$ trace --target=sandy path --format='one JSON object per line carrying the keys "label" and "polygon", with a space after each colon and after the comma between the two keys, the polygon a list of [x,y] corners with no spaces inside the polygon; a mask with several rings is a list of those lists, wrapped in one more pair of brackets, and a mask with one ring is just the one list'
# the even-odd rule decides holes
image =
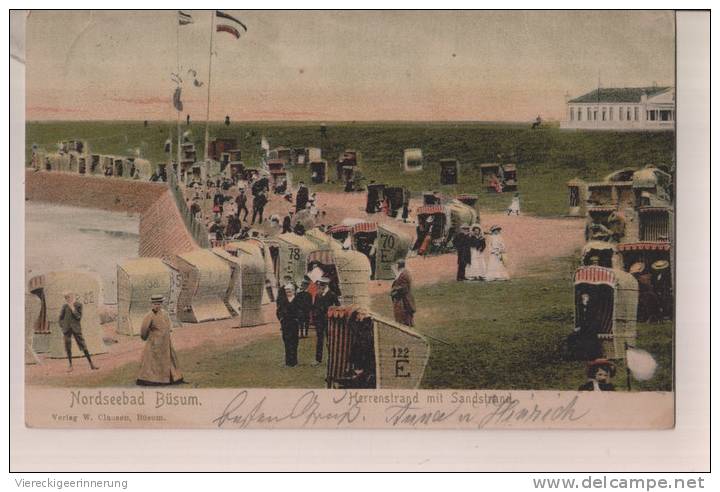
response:
{"label": "sandy path", "polygon": [[[115,322],[104,324],[105,337],[119,342],[109,345],[107,353],[93,356],[93,361],[101,368],[96,371],[90,370],[86,360],[78,358],[74,359],[74,369],[72,373],[66,373],[66,359],[48,359],[41,356],[42,364],[25,366],[26,380],[35,384],[47,384],[60,380],[69,386],[86,384],[126,364],[140,361],[144,343],[139,336],[128,336],[115,334]],[[269,322],[263,325],[249,328],[236,328],[238,320],[232,319],[196,324],[186,324],[173,330],[172,338],[174,347],[178,352],[206,345],[219,349],[231,349],[241,347],[257,340],[279,335],[279,324],[276,319],[274,303],[263,307],[265,318]],[[77,347],[73,344],[73,350],[77,352]]]}
{"label": "sandy path", "polygon": [[[570,255],[583,244],[583,221],[578,219],[546,218],[481,213],[481,220],[484,230],[496,223],[503,228],[503,235],[508,251],[507,255],[508,267],[512,277],[527,276],[529,269],[554,257]],[[107,323],[105,327],[107,337],[119,341],[108,347],[109,352],[94,357],[101,370],[91,372],[84,360],[76,359],[74,373],[65,373],[65,361],[60,359],[45,359],[41,365],[26,366],[27,380],[39,384],[61,381],[67,385],[82,385],[126,364],[140,360],[143,344],[139,337],[129,337],[116,334],[114,323]],[[279,325],[275,317],[274,304],[263,306],[267,324],[253,328],[235,329],[236,321],[232,319],[195,325],[187,324],[173,331],[173,342],[176,350],[182,351],[208,344],[224,349],[237,348],[258,340],[279,336]],[[335,224],[347,217],[362,218],[378,222],[391,222],[414,236],[416,225],[401,223],[382,214],[367,215],[364,211],[365,193],[317,193],[319,207],[327,213],[319,222],[326,224]],[[447,254],[439,256],[409,258],[407,264],[416,286],[454,280],[456,272],[456,254]],[[266,216],[276,213],[282,217],[291,205],[276,195],[272,195]],[[391,281],[373,281],[370,285],[370,294],[381,294],[389,291]],[[420,202],[412,201],[410,205],[411,210],[417,208]]]}

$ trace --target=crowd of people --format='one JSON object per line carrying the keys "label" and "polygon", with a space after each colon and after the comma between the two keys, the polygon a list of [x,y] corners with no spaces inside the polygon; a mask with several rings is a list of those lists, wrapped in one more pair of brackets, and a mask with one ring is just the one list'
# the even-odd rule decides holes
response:
{"label": "crowd of people", "polygon": [[[245,179],[240,176],[226,177],[205,180],[193,179],[187,183],[185,196],[188,210],[192,218],[206,227],[212,244],[220,244],[225,240],[241,240],[253,237],[266,237],[272,235],[274,231],[303,233],[321,214],[317,206],[315,193],[311,194],[303,182],[299,183],[293,207],[293,195],[288,186],[287,180],[281,180],[272,186],[268,177],[253,173]],[[287,203],[287,211],[282,218],[276,214],[266,217],[265,210],[270,200],[270,192],[281,194]],[[264,224],[268,225],[262,230],[253,229]]]}
{"label": "crowd of people", "polygon": [[[310,327],[314,329],[316,337],[315,348],[315,358],[311,365],[316,366],[321,364],[323,360],[325,340],[328,326],[328,311],[331,307],[340,305],[337,289],[331,288],[330,279],[324,275],[313,282],[311,278],[315,273],[311,270],[301,281],[298,287],[289,275],[284,278],[284,283],[278,291],[278,295],[276,303],[276,314],[280,324],[285,353],[284,366],[289,368],[298,366],[298,347],[300,338],[308,338]],[[313,266],[313,270],[322,268],[318,266]]]}

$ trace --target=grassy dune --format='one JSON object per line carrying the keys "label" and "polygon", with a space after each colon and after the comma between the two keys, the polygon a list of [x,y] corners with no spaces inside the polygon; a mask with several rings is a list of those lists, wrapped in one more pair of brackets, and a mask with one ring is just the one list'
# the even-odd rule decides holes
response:
{"label": "grassy dune", "polygon": [[[220,137],[236,137],[248,163],[257,161],[261,135],[268,136],[272,146],[322,146],[325,158],[332,163],[344,148],[354,148],[362,152],[362,172],[370,179],[390,184],[403,184],[416,193],[429,189],[440,189],[443,193],[480,192],[479,164],[495,161],[497,153],[512,154],[517,165],[524,212],[549,216],[566,214],[566,181],[574,177],[598,179],[614,169],[672,162],[674,154],[674,133],[565,132],[555,128],[532,131],[525,125],[466,123],[340,123],[328,125],[327,138],[322,142],[318,124],[244,123],[229,126],[213,125],[211,134]],[[584,363],[563,361],[558,347],[573,327],[573,305],[571,283],[574,260],[568,258],[550,260],[531,275],[505,283],[477,284],[445,283],[419,288],[414,291],[419,308],[416,330],[446,341],[447,345],[432,341],[432,356],[422,384],[423,388],[574,389],[584,381]],[[300,341],[300,368],[281,368],[283,349],[279,334],[243,347],[219,349],[205,346],[178,354],[189,385],[201,387],[324,387],[324,367],[310,367],[315,338]],[[140,122],[29,123],[27,127],[27,147],[35,143],[50,150],[61,139],[80,138],[88,140],[92,153],[132,153],[134,148],[153,161],[167,160],[162,147],[172,128],[172,124],[151,122],[147,128]],[[672,324],[639,325],[638,346],[651,352],[660,363],[655,379],[634,385],[635,390],[672,390]],[[457,157],[462,165],[459,186],[439,186],[438,158]],[[427,162],[424,171],[407,175],[401,172],[402,148],[422,147]],[[135,362],[110,373],[97,385],[132,386],[139,366]],[[509,205],[510,195],[480,193],[483,209],[501,209]],[[373,299],[373,309],[386,316],[391,313],[390,301],[384,296]],[[193,124],[191,128],[195,142],[201,147],[205,126]],[[625,389],[625,372],[621,365],[615,382],[619,389]],[[317,188],[338,190],[339,183],[330,183]],[[296,170],[296,179],[308,178],[305,170]]]}
{"label": "grassy dune", "polygon": [[[549,128],[533,131],[526,125],[478,123],[328,123],[326,139],[321,139],[318,123],[238,123],[229,125],[212,124],[210,132],[215,137],[235,137],[247,163],[257,163],[261,136],[265,134],[273,147],[281,145],[294,147],[317,146],[323,149],[324,158],[332,163],[345,148],[354,148],[362,152],[362,171],[366,177],[383,183],[407,186],[415,193],[437,188],[447,194],[466,192],[480,192],[480,164],[497,161],[497,154],[512,155],[519,168],[518,173],[524,212],[540,215],[563,215],[566,211],[566,182],[574,177],[596,180],[613,170],[650,164],[671,164],[674,154],[674,134],[670,132],[655,133],[651,132],[575,132]],[[170,122],[150,122],[147,128],[141,122],[28,122],[26,130],[26,140],[28,152],[33,142],[51,151],[59,140],[74,138],[87,139],[92,152],[130,154],[139,149],[142,155],[155,162],[168,160],[162,145],[175,129]],[[455,186],[440,186],[437,160],[455,156],[461,163],[460,183]],[[423,148],[426,164],[422,172],[406,174],[401,171],[402,150],[411,147]],[[480,206],[493,210],[504,209],[510,201],[509,195],[481,193]],[[204,124],[194,122],[189,128],[199,149],[203,148]],[[295,180],[309,178],[306,169],[296,169]],[[339,189],[339,183],[329,183],[315,189]]]}

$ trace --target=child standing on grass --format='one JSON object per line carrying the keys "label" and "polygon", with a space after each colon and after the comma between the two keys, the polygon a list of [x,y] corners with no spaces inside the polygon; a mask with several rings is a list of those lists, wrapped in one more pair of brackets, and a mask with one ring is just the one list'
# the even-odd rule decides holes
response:
{"label": "child standing on grass", "polygon": [[507,215],[512,215],[514,212],[518,217],[520,213],[520,198],[519,193],[516,192],[513,197],[510,205],[507,209]]}

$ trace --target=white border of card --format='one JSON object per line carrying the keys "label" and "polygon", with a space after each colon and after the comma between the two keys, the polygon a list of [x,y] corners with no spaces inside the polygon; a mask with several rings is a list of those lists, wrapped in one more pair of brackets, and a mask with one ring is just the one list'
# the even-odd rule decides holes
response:
{"label": "white border of card", "polygon": [[[242,390],[69,389],[24,388],[22,330],[10,329],[10,356],[11,470],[187,471],[360,469],[473,470],[669,470],[701,470],[709,468],[709,227],[709,12],[681,12],[677,14],[677,127],[678,145],[677,252],[676,389],[675,393],[611,394],[546,391],[417,391]],[[22,326],[24,215],[22,169],[11,164],[10,308],[11,326]],[[9,75],[12,100],[10,115],[11,162],[21,162],[24,145],[24,67],[15,59]],[[143,420],[98,419],[99,414],[114,417],[140,414],[152,418]],[[76,419],[57,419],[57,415],[76,414]],[[248,431],[252,429],[282,429],[272,432]],[[219,428],[244,432],[210,432]],[[416,429],[444,430],[430,433]]]}

